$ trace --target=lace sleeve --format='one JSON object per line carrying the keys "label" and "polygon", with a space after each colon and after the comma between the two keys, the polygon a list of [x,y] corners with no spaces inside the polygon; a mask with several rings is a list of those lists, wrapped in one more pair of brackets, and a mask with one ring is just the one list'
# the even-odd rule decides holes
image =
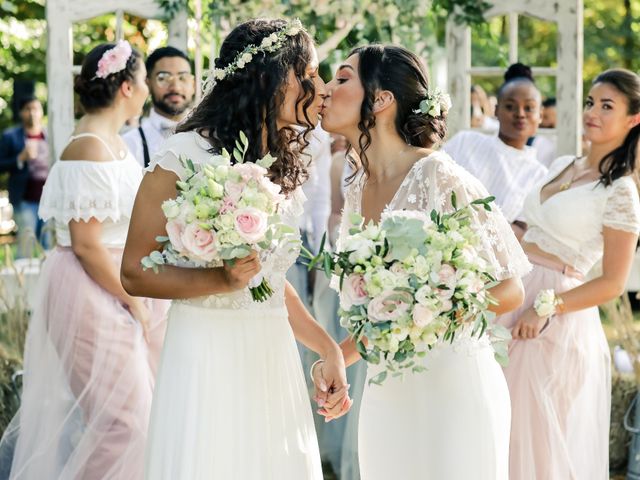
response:
{"label": "lace sleeve", "polygon": [[637,186],[631,177],[627,176],[616,180],[610,188],[611,190],[608,197],[604,212],[603,221],[604,226],[619,230],[638,234],[640,230],[640,203]]}
{"label": "lace sleeve", "polygon": [[[413,200],[414,206],[409,208],[419,208],[429,212],[434,209],[444,213],[452,211],[451,194],[455,191],[458,207],[462,207],[477,199],[488,197],[488,193],[479,181],[465,170],[454,163],[449,156],[443,153],[436,153],[422,160],[422,164],[414,168],[414,178],[408,179],[406,194],[409,205]],[[516,238],[510,226],[497,205],[493,204],[491,212],[476,208],[472,216],[472,224],[478,232],[481,239],[480,254],[491,268],[491,273],[499,280],[522,276],[530,271],[531,265]]]}

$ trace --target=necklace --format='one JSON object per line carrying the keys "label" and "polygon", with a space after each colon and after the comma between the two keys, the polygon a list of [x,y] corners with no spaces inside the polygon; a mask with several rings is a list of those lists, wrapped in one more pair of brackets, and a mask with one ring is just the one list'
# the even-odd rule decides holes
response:
{"label": "necklace", "polygon": [[[573,173],[572,177],[567,181],[560,184],[559,191],[565,191],[569,189],[573,183],[586,176],[587,174],[592,173],[592,168],[588,168],[577,174]],[[572,170],[575,170],[575,160],[574,162]]]}

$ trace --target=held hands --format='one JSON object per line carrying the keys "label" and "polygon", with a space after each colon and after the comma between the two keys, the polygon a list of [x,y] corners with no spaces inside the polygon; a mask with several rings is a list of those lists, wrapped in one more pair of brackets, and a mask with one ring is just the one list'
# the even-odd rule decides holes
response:
{"label": "held hands", "polygon": [[523,340],[536,338],[547,324],[550,320],[550,317],[540,317],[533,308],[529,308],[521,315],[512,331],[512,339],[519,339]]}
{"label": "held hands", "polygon": [[223,273],[224,279],[230,291],[234,291],[239,290],[247,286],[249,282],[254,276],[260,272],[261,268],[261,264],[257,252],[253,251],[247,256],[230,262],[224,261]]}
{"label": "held hands", "polygon": [[315,387],[314,399],[318,404],[319,408],[317,413],[325,417],[325,423],[337,418],[347,413],[354,402],[349,398],[348,391],[350,385],[347,384],[344,360],[341,353],[337,353],[315,364],[311,372]]}

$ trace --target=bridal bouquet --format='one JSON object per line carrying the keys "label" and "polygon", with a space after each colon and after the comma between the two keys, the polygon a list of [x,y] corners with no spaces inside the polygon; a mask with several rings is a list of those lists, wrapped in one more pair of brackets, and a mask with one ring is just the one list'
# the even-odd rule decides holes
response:
{"label": "bridal bouquet", "polygon": [[496,284],[487,264],[478,253],[479,237],[471,227],[470,212],[475,208],[489,209],[493,197],[478,200],[463,208],[456,209],[456,197],[452,195],[454,212],[442,215],[433,210],[430,215],[417,211],[391,211],[383,213],[379,225],[371,221],[365,226],[361,215],[353,214],[350,219],[351,227],[348,237],[343,240],[342,251],[334,253],[321,250],[317,256],[304,252],[310,261],[309,268],[321,268],[329,275],[338,275],[340,282],[340,309],[341,323],[355,339],[359,353],[368,363],[379,364],[384,361],[385,369],[370,381],[381,384],[390,373],[394,376],[402,375],[405,371],[419,372],[425,369],[415,361],[440,342],[453,342],[456,336],[477,336],[490,335],[497,359],[504,364],[507,355],[506,342],[508,333],[488,323],[493,315],[488,309],[493,300],[487,290]]}
{"label": "bridal bouquet", "polygon": [[[158,271],[159,266],[183,264],[189,262],[199,267],[219,266],[223,262],[245,257],[253,250],[264,253],[295,243],[294,228],[282,223],[277,213],[278,207],[285,198],[280,192],[280,187],[268,179],[267,170],[275,159],[268,154],[255,163],[243,163],[249,142],[242,132],[233,152],[234,163],[226,150],[218,155],[213,155],[208,163],[195,165],[190,159],[180,159],[187,172],[186,180],[177,182],[178,196],[163,203],[162,208],[167,220],[166,227],[167,235],[155,238],[161,245],[161,250],[155,250],[141,260],[143,268]],[[249,284],[253,300],[263,302],[273,293],[268,281],[259,274]]]}

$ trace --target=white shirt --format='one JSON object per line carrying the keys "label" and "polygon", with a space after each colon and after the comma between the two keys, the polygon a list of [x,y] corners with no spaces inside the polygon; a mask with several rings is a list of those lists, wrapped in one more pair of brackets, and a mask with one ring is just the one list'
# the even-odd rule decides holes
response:
{"label": "white shirt", "polygon": [[[149,158],[151,158],[159,149],[165,139],[173,133],[178,122],[166,118],[157,113],[155,109],[151,109],[149,116],[142,119],[141,124],[142,129],[145,135],[149,151]],[[144,154],[142,140],[140,133],[137,128],[132,128],[122,136],[129,149],[141,166],[144,166]]]}
{"label": "white shirt", "polygon": [[464,131],[458,133],[443,146],[443,150],[447,152],[453,159],[481,181],[490,194],[496,197],[496,202],[509,222],[519,219],[526,196],[547,174],[548,169],[537,160],[536,151],[533,147],[526,147],[522,150],[508,146],[496,136],[490,136],[471,131]]}
{"label": "white shirt", "polygon": [[555,134],[546,136],[540,135],[536,135],[531,146],[536,149],[538,161],[548,168],[557,157],[557,136]]}
{"label": "white shirt", "polygon": [[331,213],[331,143],[329,134],[318,126],[309,137],[309,145],[305,150],[302,158],[305,163],[310,163],[307,169],[309,176],[308,180],[303,184],[302,189],[307,199],[304,205],[304,215],[300,218],[299,225],[300,229],[308,234],[311,246],[315,248],[319,247],[322,236],[328,229],[328,220]]}

